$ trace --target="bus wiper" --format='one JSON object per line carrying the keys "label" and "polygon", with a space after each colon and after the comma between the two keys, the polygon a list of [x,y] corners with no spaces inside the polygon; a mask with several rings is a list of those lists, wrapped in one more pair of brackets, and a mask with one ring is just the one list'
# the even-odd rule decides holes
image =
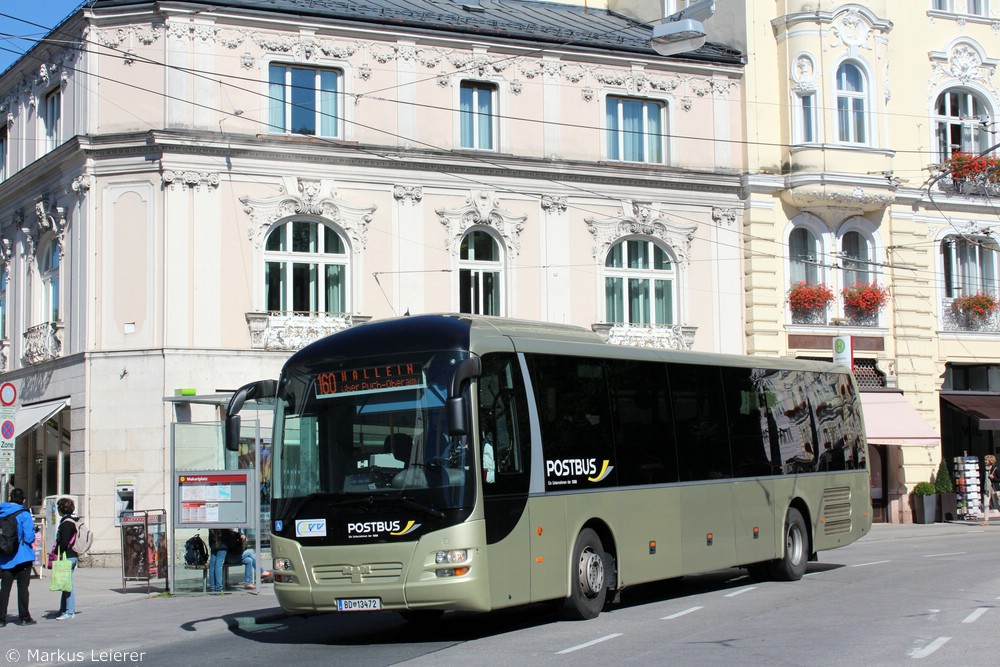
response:
{"label": "bus wiper", "polygon": [[408,497],[404,496],[399,496],[401,497],[391,499],[406,507],[408,507],[422,511],[438,519],[443,519],[446,517],[445,513],[431,506]]}

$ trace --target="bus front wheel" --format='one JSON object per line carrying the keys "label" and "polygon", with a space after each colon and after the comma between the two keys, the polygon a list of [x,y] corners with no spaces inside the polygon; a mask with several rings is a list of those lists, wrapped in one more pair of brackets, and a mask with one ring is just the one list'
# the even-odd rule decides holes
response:
{"label": "bus front wheel", "polygon": [[809,539],[806,524],[800,512],[794,508],[789,508],[786,518],[784,531],[785,539],[783,556],[769,564],[769,570],[773,579],[780,581],[796,581],[802,578],[805,572],[809,555]]}
{"label": "bus front wheel", "polygon": [[580,620],[592,619],[598,616],[605,603],[607,592],[607,577],[609,573],[606,564],[606,555],[599,537],[592,529],[584,529],[578,536],[575,543],[571,563],[571,583],[570,594],[563,604],[563,616],[569,619]]}

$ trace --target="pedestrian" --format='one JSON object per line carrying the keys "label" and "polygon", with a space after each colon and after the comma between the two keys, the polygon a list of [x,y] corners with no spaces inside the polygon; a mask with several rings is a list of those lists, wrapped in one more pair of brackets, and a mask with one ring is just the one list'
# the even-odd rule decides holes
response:
{"label": "pedestrian", "polygon": [[57,503],[57,510],[61,518],[58,527],[56,537],[56,545],[57,555],[62,554],[72,563],[71,578],[71,591],[61,591],[61,598],[59,610],[56,620],[65,620],[72,619],[75,614],[75,587],[72,575],[79,562],[79,557],[74,548],[77,536],[79,516],[75,516],[75,504],[72,499],[63,497]]}
{"label": "pedestrian", "polygon": [[29,610],[29,585],[32,567],[35,560],[34,544],[36,538],[33,519],[30,512],[25,506],[25,494],[21,488],[13,488],[9,495],[9,502],[0,504],[0,518],[16,514],[19,544],[16,553],[0,556],[0,627],[5,627],[7,622],[7,612],[10,594],[15,582],[17,583],[17,594],[18,612],[21,625],[33,625],[37,622],[31,617]]}
{"label": "pedestrian", "polygon": [[990,496],[989,509],[1000,509],[1000,498],[998,498],[998,491],[1000,491],[1000,470],[998,470],[996,463],[996,457],[992,454],[987,454],[984,458],[986,469],[986,482],[989,486]]}
{"label": "pedestrian", "polygon": [[225,570],[225,563],[228,551],[228,544],[224,537],[225,529],[209,529],[209,546],[210,556],[208,568],[209,586],[209,592],[216,593],[221,593],[223,589]]}

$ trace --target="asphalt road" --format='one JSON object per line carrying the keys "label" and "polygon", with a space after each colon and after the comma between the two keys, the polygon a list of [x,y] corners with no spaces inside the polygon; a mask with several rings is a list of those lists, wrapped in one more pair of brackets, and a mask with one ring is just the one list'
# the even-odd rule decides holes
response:
{"label": "asphalt road", "polygon": [[288,618],[275,605],[272,591],[264,589],[259,596],[183,597],[134,596],[100,601],[82,594],[77,618],[64,622],[43,620],[31,627],[8,626],[0,632],[0,664],[137,664],[146,665],[239,664],[462,665],[606,665],[610,664],[749,665],[810,665],[994,664],[997,627],[1000,620],[1000,526],[901,531],[895,536],[882,532],[842,549],[822,553],[800,583],[753,582],[740,570],[727,570],[661,584],[628,589],[618,604],[592,622],[561,622],[549,606],[539,605],[484,615],[450,613],[427,627],[412,626],[394,614],[351,614]]}

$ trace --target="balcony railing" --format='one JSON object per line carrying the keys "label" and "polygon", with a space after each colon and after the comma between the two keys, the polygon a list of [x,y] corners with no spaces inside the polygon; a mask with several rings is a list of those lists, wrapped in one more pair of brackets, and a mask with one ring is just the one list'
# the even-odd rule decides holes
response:
{"label": "balcony railing", "polygon": [[985,317],[972,316],[967,313],[952,310],[952,303],[955,299],[945,298],[942,302],[942,331],[963,332],[1000,333],[1000,314],[995,310]]}
{"label": "balcony railing", "polygon": [[614,323],[597,323],[592,325],[592,330],[600,335],[610,344],[650,348],[682,350],[690,350],[698,327],[673,325],[653,325]]}
{"label": "balcony railing", "polygon": [[844,316],[840,318],[832,316],[828,308],[806,311],[791,311],[792,324],[800,325],[821,326],[833,325],[863,328],[876,328],[880,326],[880,313],[857,313],[845,312]]}
{"label": "balcony railing", "polygon": [[323,313],[280,311],[247,313],[246,318],[250,332],[252,349],[295,351],[314,341],[352,326],[370,320],[370,316],[360,316],[347,313]]}
{"label": "balcony railing", "polygon": [[938,182],[940,189],[949,193],[970,196],[993,197],[1000,195],[1000,183],[993,181],[989,181],[982,179],[958,179],[947,176]]}
{"label": "balcony railing", "polygon": [[25,346],[24,359],[26,365],[32,365],[58,358],[62,355],[61,337],[63,325],[59,322],[45,322],[28,328],[24,335]]}

